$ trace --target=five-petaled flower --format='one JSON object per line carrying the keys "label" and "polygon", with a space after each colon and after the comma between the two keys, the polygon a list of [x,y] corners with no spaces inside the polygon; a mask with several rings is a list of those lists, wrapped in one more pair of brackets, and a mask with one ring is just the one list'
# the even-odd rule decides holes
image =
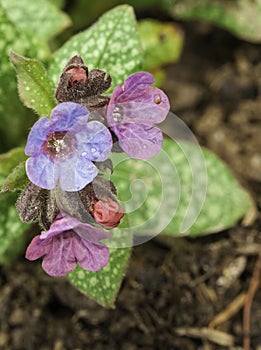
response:
{"label": "five-petaled flower", "polygon": [[152,87],[151,84],[154,83],[154,78],[150,73],[144,72],[139,72],[131,75],[127,78],[122,86],[117,86],[113,92],[107,110],[107,122],[110,128],[118,138],[119,144],[123,151],[128,154],[131,158],[144,159],[152,157],[159,152],[162,146],[162,134],[161,130],[153,125],[163,121],[166,117],[170,107],[168,99],[163,91],[156,87]]}
{"label": "five-petaled flower", "polygon": [[50,119],[44,117],[37,121],[32,128],[29,134],[27,144],[24,152],[31,157],[26,161],[26,172],[31,182],[40,187],[49,190],[54,189],[58,181],[61,188],[66,191],[79,191],[96,177],[98,170],[93,161],[97,162],[106,160],[111,150],[112,144],[111,134],[104,124],[97,121],[91,121],[87,123],[89,112],[85,107],[79,104],[71,102],[66,102],[58,104],[52,111]]}
{"label": "five-petaled flower", "polygon": [[42,266],[46,273],[52,276],[63,276],[71,272],[77,266],[78,262],[83,269],[95,272],[106,266],[109,260],[109,250],[106,245],[99,241],[103,239],[110,238],[109,234],[91,225],[79,221],[75,218],[70,216],[61,217],[60,215],[53,223],[48,231],[44,231],[39,235],[35,236],[29,245],[26,252],[26,258],[30,260],[35,260],[43,256]]}

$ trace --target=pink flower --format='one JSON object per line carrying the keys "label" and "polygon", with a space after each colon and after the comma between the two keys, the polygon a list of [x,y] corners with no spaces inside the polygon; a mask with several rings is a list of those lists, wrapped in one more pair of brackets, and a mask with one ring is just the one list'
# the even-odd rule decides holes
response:
{"label": "pink flower", "polygon": [[166,117],[169,111],[170,106],[168,98],[164,92],[158,88],[150,85],[154,83],[154,78],[150,73],[144,72],[139,72],[131,75],[125,80],[123,86],[118,85],[113,92],[107,108],[107,122],[110,128],[117,137],[120,146],[124,152],[132,158],[143,159],[147,159],[156,155],[160,150],[162,146],[162,142],[163,138],[161,130],[154,125],[163,121]]}
{"label": "pink flower", "polygon": [[83,223],[73,217],[65,216],[55,220],[48,231],[44,231],[39,235],[33,238],[26,251],[26,258],[30,260],[35,260],[43,256],[42,266],[46,273],[52,276],[62,276],[71,272],[77,265],[79,263],[83,269],[95,272],[106,266],[109,260],[109,248],[104,244],[99,241],[110,237],[109,234],[95,227],[85,223]]}

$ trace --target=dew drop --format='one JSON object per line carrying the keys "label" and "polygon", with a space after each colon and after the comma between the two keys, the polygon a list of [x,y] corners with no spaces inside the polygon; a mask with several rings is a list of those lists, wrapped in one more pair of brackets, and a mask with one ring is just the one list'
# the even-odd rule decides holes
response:
{"label": "dew drop", "polygon": [[81,156],[82,155],[84,158],[87,154],[87,152],[82,152]]}
{"label": "dew drop", "polygon": [[116,122],[120,122],[122,119],[122,117],[120,113],[113,113],[113,120]]}
{"label": "dew drop", "polygon": [[93,153],[97,151],[97,148],[93,147],[92,146],[91,151]]}
{"label": "dew drop", "polygon": [[160,104],[162,101],[161,96],[159,94],[155,94],[154,97],[154,103],[156,104]]}

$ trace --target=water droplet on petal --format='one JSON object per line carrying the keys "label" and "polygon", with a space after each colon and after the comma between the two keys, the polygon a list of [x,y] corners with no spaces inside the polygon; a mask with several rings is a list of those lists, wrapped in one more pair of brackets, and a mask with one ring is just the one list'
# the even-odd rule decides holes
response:
{"label": "water droplet on petal", "polygon": [[162,101],[161,96],[159,94],[155,94],[154,97],[154,103],[156,104],[160,104]]}
{"label": "water droplet on petal", "polygon": [[91,150],[92,154],[93,153],[97,151],[97,148],[96,147],[92,147]]}
{"label": "water droplet on petal", "polygon": [[119,122],[122,120],[122,117],[120,113],[115,113],[114,111],[113,116],[113,120],[118,123]]}
{"label": "water droplet on petal", "polygon": [[87,154],[87,152],[82,152],[81,156],[82,155],[84,158]]}

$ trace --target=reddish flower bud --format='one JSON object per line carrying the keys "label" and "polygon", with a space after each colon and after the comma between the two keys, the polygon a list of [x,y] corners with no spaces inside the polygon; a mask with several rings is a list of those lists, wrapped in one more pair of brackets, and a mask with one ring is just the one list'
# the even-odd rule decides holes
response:
{"label": "reddish flower bud", "polygon": [[[102,95],[111,85],[111,77],[103,71],[99,69],[94,69],[89,72],[88,67],[84,63],[81,57],[76,55],[69,60],[62,73],[57,87],[55,96],[59,103],[68,101],[82,104],[90,110],[101,110],[109,103],[109,97]],[[104,116],[102,116],[103,122],[104,120]]]}
{"label": "reddish flower bud", "polygon": [[117,201],[114,200],[108,197],[107,199],[103,200],[97,200],[93,205],[93,216],[96,222],[103,226],[103,227],[107,229],[111,229],[116,227],[118,226],[120,221],[124,214],[123,210]]}
{"label": "reddish flower bud", "polygon": [[81,67],[75,67],[66,71],[67,74],[71,74],[71,77],[69,82],[71,86],[72,86],[75,81],[76,81],[82,84],[83,85],[85,85],[87,81],[87,73],[86,69],[85,69]]}

